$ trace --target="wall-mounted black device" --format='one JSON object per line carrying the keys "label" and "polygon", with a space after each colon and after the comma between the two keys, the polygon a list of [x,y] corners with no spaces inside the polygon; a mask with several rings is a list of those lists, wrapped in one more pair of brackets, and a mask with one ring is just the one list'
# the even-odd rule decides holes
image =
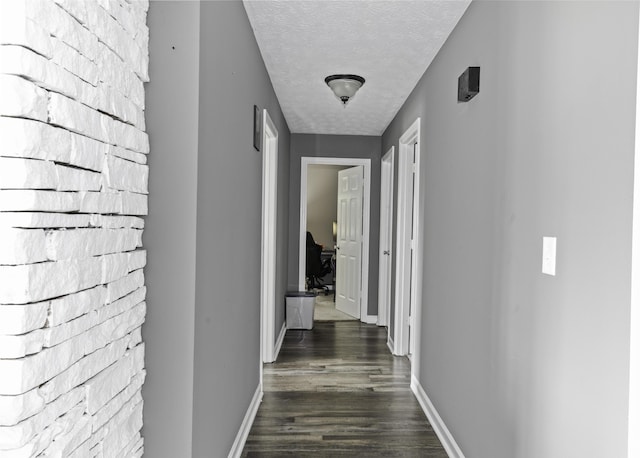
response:
{"label": "wall-mounted black device", "polygon": [[458,102],[467,102],[479,93],[480,79],[480,67],[469,67],[458,77]]}

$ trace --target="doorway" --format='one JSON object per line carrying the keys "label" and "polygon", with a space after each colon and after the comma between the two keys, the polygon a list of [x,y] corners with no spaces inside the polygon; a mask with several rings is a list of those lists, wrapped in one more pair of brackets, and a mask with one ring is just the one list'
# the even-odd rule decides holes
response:
{"label": "doorway", "polygon": [[274,342],[275,329],[275,305],[276,287],[275,283],[276,267],[277,198],[278,143],[278,131],[265,108],[262,115],[262,150],[263,169],[262,176],[262,225],[261,248],[261,292],[260,296],[261,308],[261,358],[263,363],[272,363],[276,358]]}
{"label": "doorway", "polygon": [[396,231],[396,258],[394,333],[393,353],[397,355],[408,355],[412,363],[412,374],[417,374],[419,357],[420,317],[420,296],[419,280],[421,276],[421,249],[419,199],[420,177],[420,117],[402,135],[399,142],[398,173],[398,209]]}
{"label": "doorway", "polygon": [[306,287],[306,243],[307,221],[307,202],[309,167],[313,165],[332,165],[348,167],[363,166],[363,172],[362,228],[362,256],[359,271],[361,280],[359,286],[360,290],[359,318],[362,322],[375,323],[377,317],[368,315],[367,305],[368,299],[369,234],[370,228],[370,177],[371,159],[316,157],[301,157],[300,216],[299,251],[299,269],[298,288],[303,291]]}

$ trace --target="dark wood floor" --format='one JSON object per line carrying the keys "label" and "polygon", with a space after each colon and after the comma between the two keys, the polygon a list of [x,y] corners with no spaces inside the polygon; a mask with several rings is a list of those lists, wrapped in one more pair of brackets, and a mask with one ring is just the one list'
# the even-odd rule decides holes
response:
{"label": "dark wood floor", "polygon": [[406,358],[392,356],[386,346],[385,329],[352,321],[337,322],[316,322],[313,331],[288,330],[277,363],[265,366],[264,379],[264,397],[244,449],[242,457],[429,457],[447,458],[446,454],[409,387],[410,367]]}

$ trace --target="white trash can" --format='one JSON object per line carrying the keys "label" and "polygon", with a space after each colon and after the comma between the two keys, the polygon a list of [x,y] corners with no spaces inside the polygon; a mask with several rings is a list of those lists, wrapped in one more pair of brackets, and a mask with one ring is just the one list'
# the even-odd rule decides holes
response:
{"label": "white trash can", "polygon": [[286,317],[287,329],[304,329],[309,330],[313,328],[314,320],[315,294],[307,291],[299,292],[293,292],[286,293]]}

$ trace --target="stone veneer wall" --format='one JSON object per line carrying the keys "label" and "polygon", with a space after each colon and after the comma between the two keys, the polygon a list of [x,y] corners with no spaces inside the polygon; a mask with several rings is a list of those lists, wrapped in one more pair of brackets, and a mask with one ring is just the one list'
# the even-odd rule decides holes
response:
{"label": "stone veneer wall", "polygon": [[0,457],[62,456],[67,457],[119,457],[143,455],[141,387],[145,378],[141,328],[146,312],[143,268],[146,263],[146,252],[141,248],[147,197],[149,139],[145,131],[143,82],[147,81],[148,56],[147,1],[125,0],[0,0]]}

